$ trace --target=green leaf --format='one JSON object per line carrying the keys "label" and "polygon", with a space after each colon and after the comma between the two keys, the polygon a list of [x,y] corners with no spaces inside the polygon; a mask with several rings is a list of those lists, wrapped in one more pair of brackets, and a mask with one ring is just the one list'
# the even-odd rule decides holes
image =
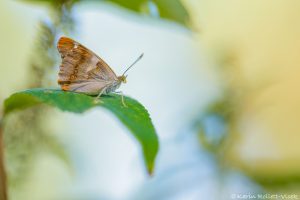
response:
{"label": "green leaf", "polygon": [[180,0],[154,0],[154,1],[156,4],[160,11],[161,17],[164,18],[175,21],[184,25],[187,26],[189,25],[189,15],[187,11],[183,5]]}
{"label": "green leaf", "polygon": [[74,4],[76,3],[99,2],[104,2],[104,1],[119,5],[119,6],[135,12],[139,14],[147,14],[151,16],[153,9],[159,13],[159,17],[176,22],[185,26],[188,26],[189,16],[188,12],[183,5],[180,0],[70,0],[55,1],[51,0],[24,0],[22,1],[41,3],[49,3],[53,6],[68,3]]}
{"label": "green leaf", "polygon": [[188,26],[189,16],[188,12],[187,11],[183,5],[180,0],[132,0],[128,1],[120,0],[106,0],[112,2],[130,10],[140,13],[144,13],[144,15],[146,10],[147,14],[151,14],[151,10],[156,9],[160,17],[169,20],[174,21],[183,25]]}
{"label": "green leaf", "polygon": [[142,148],[145,162],[149,174],[153,173],[155,159],[159,146],[157,135],[148,113],[146,109],[137,101],[129,97],[124,96],[124,100],[127,107],[124,107],[121,101],[121,96],[116,94],[101,96],[100,100],[90,96],[82,94],[52,89],[31,89],[15,93],[5,100],[4,105],[4,111],[5,115],[17,110],[20,110],[44,103],[55,107],[63,111],[67,111],[75,113],[82,113],[94,107],[102,107],[112,112],[131,132],[139,142]]}

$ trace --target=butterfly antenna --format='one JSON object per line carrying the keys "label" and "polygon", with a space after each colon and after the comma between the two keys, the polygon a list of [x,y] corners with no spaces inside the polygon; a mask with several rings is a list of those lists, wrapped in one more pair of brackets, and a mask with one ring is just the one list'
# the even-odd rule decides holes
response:
{"label": "butterfly antenna", "polygon": [[132,67],[143,57],[144,53],[142,53],[129,67],[124,71],[123,75],[125,75],[126,72]]}

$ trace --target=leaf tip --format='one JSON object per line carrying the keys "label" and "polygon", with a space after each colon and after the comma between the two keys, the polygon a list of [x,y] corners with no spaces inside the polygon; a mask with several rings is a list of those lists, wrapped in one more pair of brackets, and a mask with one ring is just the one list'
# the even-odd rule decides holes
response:
{"label": "leaf tip", "polygon": [[154,165],[150,165],[149,167],[148,165],[147,171],[149,176],[152,177],[154,176]]}

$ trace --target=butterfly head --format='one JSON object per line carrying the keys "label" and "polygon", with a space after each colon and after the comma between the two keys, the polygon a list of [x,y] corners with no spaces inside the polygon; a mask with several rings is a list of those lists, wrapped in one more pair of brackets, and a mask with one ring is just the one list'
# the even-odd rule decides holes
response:
{"label": "butterfly head", "polygon": [[126,72],[143,57],[143,52],[131,65],[127,68],[121,76],[118,76],[118,79],[119,83],[126,83],[127,82],[126,77],[127,79],[127,75],[125,75]]}
{"label": "butterfly head", "polygon": [[128,75],[122,75],[118,77],[119,82],[122,83],[127,83],[127,78],[126,80],[127,76]]}

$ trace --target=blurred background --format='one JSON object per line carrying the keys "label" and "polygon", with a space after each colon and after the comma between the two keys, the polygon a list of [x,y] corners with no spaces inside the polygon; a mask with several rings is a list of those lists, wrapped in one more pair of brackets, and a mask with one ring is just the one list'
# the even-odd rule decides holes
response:
{"label": "blurred background", "polygon": [[290,199],[300,199],[300,126],[298,120],[300,116],[299,68],[300,58],[300,2],[275,0],[216,1],[202,0],[136,0],[132,1],[112,0],[87,1],[73,0],[47,1],[31,0],[0,0],[0,102],[16,91],[38,87],[59,88],[56,82],[60,59],[56,46],[57,39],[64,35],[72,38],[94,51],[108,63],[118,75],[143,52],[146,56],[129,72],[128,83],[120,87],[124,93],[138,100],[148,109],[160,139],[160,147],[154,175],[150,178],[145,171],[139,145],[124,126],[108,112],[99,108],[80,115],[65,113],[43,105],[10,115],[3,124],[5,165],[7,175],[9,196],[12,200],[200,200],[250,199],[251,195],[289,195]]}

